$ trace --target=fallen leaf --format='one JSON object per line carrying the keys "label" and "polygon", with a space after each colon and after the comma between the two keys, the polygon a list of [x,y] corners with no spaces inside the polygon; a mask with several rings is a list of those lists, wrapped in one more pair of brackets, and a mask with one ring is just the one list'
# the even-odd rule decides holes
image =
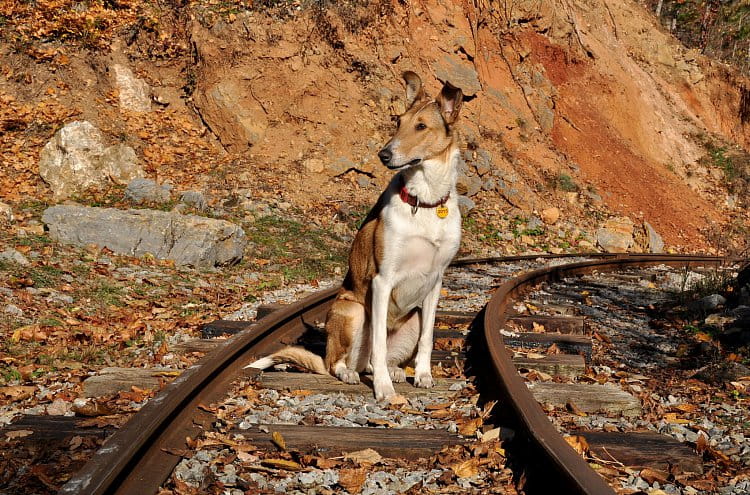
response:
{"label": "fallen leaf", "polygon": [[83,437],[77,435],[72,438],[71,439],[69,443],[69,450],[75,450],[79,447],[80,447],[83,441]]}
{"label": "fallen leaf", "polygon": [[499,427],[487,431],[482,434],[481,442],[486,442],[499,439],[500,435],[500,429]]}
{"label": "fallen leaf", "polygon": [[0,387],[0,396],[14,401],[18,401],[26,399],[32,396],[37,390],[37,388],[33,386],[23,386],[18,385],[14,386],[8,386]]}
{"label": "fallen leaf", "polygon": [[580,455],[585,455],[589,450],[589,445],[585,437],[578,435],[574,435],[565,437],[566,442]]}
{"label": "fallen leaf", "polygon": [[483,421],[481,418],[475,418],[468,421],[459,427],[458,431],[460,435],[467,436],[474,436],[478,428],[482,425]]}
{"label": "fallen leaf", "polygon": [[6,440],[11,440],[19,438],[23,438],[27,436],[32,435],[34,432],[30,430],[13,430],[11,431],[7,431],[5,434]]}
{"label": "fallen leaf", "polygon": [[278,448],[283,451],[287,450],[286,449],[286,446],[285,441],[282,435],[282,434],[277,431],[273,431],[271,437],[272,443]]}
{"label": "fallen leaf", "polygon": [[639,474],[641,478],[642,478],[650,484],[652,485],[656,480],[661,484],[665,483],[669,477],[669,473],[664,471],[648,468],[643,468]]}
{"label": "fallen leaf", "polygon": [[407,398],[400,394],[397,394],[389,398],[388,403],[391,406],[402,406],[408,404],[408,402]]}
{"label": "fallen leaf", "polygon": [[369,448],[366,449],[349,453],[343,457],[347,460],[351,460],[357,464],[368,465],[376,464],[378,462],[383,458],[378,452],[373,449]]}
{"label": "fallen leaf", "polygon": [[478,474],[479,469],[478,467],[479,461],[476,457],[471,459],[467,460],[450,466],[453,471],[457,477],[462,478],[470,477]]}
{"label": "fallen leaf", "polygon": [[578,416],[584,417],[588,415],[578,407],[576,405],[572,400],[568,400],[565,405],[566,409],[570,412]]}
{"label": "fallen leaf", "polygon": [[263,459],[260,464],[265,467],[269,467],[278,469],[282,469],[290,471],[298,471],[302,469],[302,466],[298,463],[294,461],[282,459],[273,458],[269,459]]}

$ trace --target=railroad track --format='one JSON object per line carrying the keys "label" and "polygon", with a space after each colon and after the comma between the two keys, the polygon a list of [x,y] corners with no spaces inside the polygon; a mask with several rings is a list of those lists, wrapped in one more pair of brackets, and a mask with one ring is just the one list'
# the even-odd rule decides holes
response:
{"label": "railroad track", "polygon": [[[719,266],[727,260],[705,256],[632,255],[594,255],[590,256],[538,256],[469,259],[456,262],[453,267],[472,267],[510,262],[527,262],[527,269],[540,257],[558,264],[571,257],[576,262],[534,269],[494,287],[494,293],[480,313],[457,310],[440,312],[436,337],[449,343],[445,348],[436,347],[434,360],[460,380],[438,380],[437,390],[425,391],[406,385],[399,392],[417,397],[406,409],[422,404],[421,414],[431,422],[447,396],[458,394],[461,407],[472,417],[481,417],[490,433],[494,425],[504,427],[496,435],[515,431],[514,440],[505,442],[508,465],[514,469],[515,482],[530,493],[611,494],[615,491],[560,434],[538,403],[541,394],[531,391],[517,369],[542,369],[551,374],[582,366],[588,356],[585,336],[578,334],[584,323],[580,316],[518,315],[513,306],[534,287],[596,272],[608,272],[662,265],[680,267]],[[212,332],[228,331],[237,335],[216,345],[214,350],[197,364],[189,368],[147,403],[130,421],[111,436],[87,464],[61,489],[59,493],[93,494],[116,493],[156,493],[186,453],[186,438],[195,439],[212,431],[227,432],[226,425],[217,420],[217,413],[227,402],[227,396],[249,390],[264,392],[298,390],[319,395],[355,388],[312,374],[273,372],[258,377],[242,367],[258,356],[268,354],[281,346],[301,341],[315,346],[315,327],[319,327],[336,293],[336,288],[325,290],[269,313],[254,323],[217,321],[209,327]],[[465,445],[468,439],[449,434],[451,429],[385,428],[365,418],[358,430],[321,425],[292,427],[275,424],[238,428],[246,441],[278,450],[280,440],[284,449],[323,452],[329,455],[373,445],[383,455],[395,457],[432,456],[445,445]],[[524,357],[508,349],[507,344],[543,349],[553,345],[572,354]],[[471,387],[461,386],[464,356],[475,381],[479,397],[472,397]],[[529,332],[507,333],[508,328],[532,330],[542,327],[559,332],[554,334]],[[471,328],[467,339],[470,345],[450,347],[463,337],[467,326]],[[475,438],[482,436],[481,420],[474,429],[462,431]],[[397,409],[400,419],[411,414]],[[497,399],[502,407],[489,407]],[[487,274],[481,275],[479,282],[486,282]],[[359,392],[370,393],[363,384]]]}

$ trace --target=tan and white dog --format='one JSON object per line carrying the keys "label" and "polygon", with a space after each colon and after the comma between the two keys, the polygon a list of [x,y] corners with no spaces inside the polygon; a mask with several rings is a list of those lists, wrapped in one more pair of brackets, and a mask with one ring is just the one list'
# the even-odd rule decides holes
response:
{"label": "tan and white dog", "polygon": [[319,356],[299,347],[289,347],[254,362],[249,367],[264,369],[279,362],[291,362],[321,374],[332,374],[347,383],[359,383],[361,371],[372,370],[376,400],[387,399],[396,394],[392,383],[405,381],[404,365],[414,361],[416,387],[432,387],[431,360],[434,321],[444,271],[458,250],[461,236],[461,220],[455,187],[460,152],[455,126],[462,103],[462,91],[446,82],[436,99],[427,97],[418,74],[407,71],[404,75],[408,110],[399,119],[399,126],[394,136],[378,154],[384,166],[398,171],[371,211],[354,239],[349,258],[349,270],[326,320],[327,343],[325,361]]}

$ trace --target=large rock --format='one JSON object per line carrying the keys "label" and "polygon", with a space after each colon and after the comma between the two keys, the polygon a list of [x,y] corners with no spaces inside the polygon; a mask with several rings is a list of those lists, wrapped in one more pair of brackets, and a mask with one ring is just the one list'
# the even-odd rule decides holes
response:
{"label": "large rock", "polygon": [[609,253],[626,253],[634,244],[633,231],[634,223],[627,217],[621,217],[608,220],[602,228],[598,229],[596,234],[597,242],[602,249]]}
{"label": "large rock", "polygon": [[225,79],[207,88],[196,92],[195,101],[202,117],[208,124],[224,146],[235,151],[241,151],[257,143],[262,139],[268,124],[267,118],[263,109],[252,96],[249,89],[242,88],[238,81],[231,79]]}
{"label": "large rock", "polygon": [[174,260],[176,264],[204,268],[234,263],[241,259],[246,242],[244,231],[239,227],[227,221],[153,210],[121,210],[110,208],[97,208],[69,205],[59,205],[46,209],[41,220],[47,225],[52,238],[64,243],[82,246],[93,244],[110,249],[115,253],[133,256],[153,255],[158,258]]}
{"label": "large rock", "polygon": [[68,124],[58,131],[42,150],[39,163],[40,176],[50,185],[56,200],[64,199],[76,193],[81,192],[90,187],[104,185],[110,180],[124,185],[133,178],[143,176],[144,172],[137,163],[137,158],[133,149],[122,144],[106,147],[102,133],[88,121],[77,121]]}
{"label": "large rock", "polygon": [[461,89],[464,96],[475,96],[482,88],[477,72],[471,62],[463,61],[454,56],[446,55],[436,63],[435,74],[438,79],[443,82],[448,82]]}
{"label": "large rock", "polygon": [[124,109],[139,112],[148,112],[151,108],[151,93],[149,85],[143,80],[136,77],[130,68],[119,64],[112,65],[112,72],[114,77],[114,81],[119,93],[119,104]]}
{"label": "large rock", "polygon": [[656,231],[648,222],[644,221],[643,226],[645,231],[647,243],[647,247],[651,253],[663,253],[664,249],[664,242],[662,238]]}

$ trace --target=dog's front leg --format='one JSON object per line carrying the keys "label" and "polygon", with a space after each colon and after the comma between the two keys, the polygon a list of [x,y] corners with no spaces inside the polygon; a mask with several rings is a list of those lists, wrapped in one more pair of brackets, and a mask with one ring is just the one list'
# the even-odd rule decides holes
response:
{"label": "dog's front leg", "polygon": [[391,292],[393,288],[386,277],[379,274],[373,278],[371,285],[372,290],[371,333],[371,362],[373,374],[373,382],[376,400],[387,399],[396,395],[389,373],[387,365],[387,315]]}
{"label": "dog's front leg", "polygon": [[439,278],[435,285],[425,298],[423,302],[420,321],[421,326],[420,333],[415,361],[415,386],[425,388],[431,388],[434,384],[431,372],[431,355],[433,347],[433,333],[436,310],[442,284],[442,280]]}

